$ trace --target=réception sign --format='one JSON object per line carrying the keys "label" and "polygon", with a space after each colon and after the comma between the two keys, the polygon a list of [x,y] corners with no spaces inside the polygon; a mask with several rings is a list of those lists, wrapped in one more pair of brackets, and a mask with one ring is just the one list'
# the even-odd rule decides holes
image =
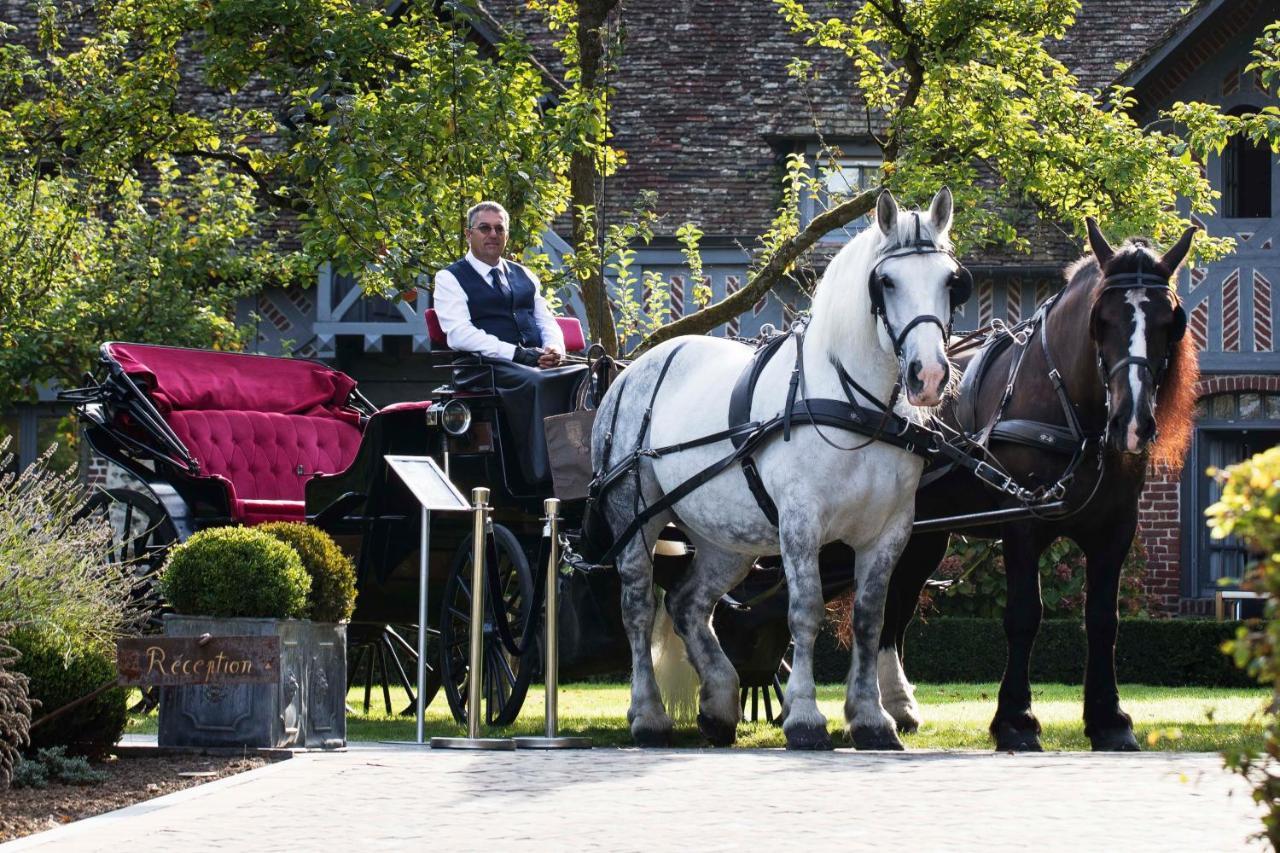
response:
{"label": "r\u00e9ception sign", "polygon": [[277,636],[233,636],[215,637],[207,635],[201,637],[144,637],[117,640],[117,667],[119,674],[119,684],[129,686],[168,686],[222,684],[274,683],[279,678],[280,642]]}

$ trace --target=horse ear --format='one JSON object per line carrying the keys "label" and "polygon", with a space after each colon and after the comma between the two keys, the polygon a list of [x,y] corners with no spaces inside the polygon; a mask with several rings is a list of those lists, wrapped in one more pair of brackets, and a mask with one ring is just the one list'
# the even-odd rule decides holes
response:
{"label": "horse ear", "polygon": [[943,186],[936,194],[931,204],[930,215],[935,234],[946,233],[951,225],[953,210],[953,201],[952,194],[948,187]]}
{"label": "horse ear", "polygon": [[1114,255],[1114,251],[1108,243],[1100,230],[1096,221],[1093,217],[1086,217],[1086,223],[1090,247],[1100,267],[1104,267]]}
{"label": "horse ear", "polygon": [[877,223],[884,234],[888,236],[892,233],[896,225],[898,210],[897,202],[888,189],[884,189],[880,194],[877,201],[876,214]]}
{"label": "horse ear", "polygon": [[1172,274],[1181,264],[1188,252],[1194,235],[1198,229],[1195,225],[1188,227],[1175,245],[1160,259],[1160,264]]}

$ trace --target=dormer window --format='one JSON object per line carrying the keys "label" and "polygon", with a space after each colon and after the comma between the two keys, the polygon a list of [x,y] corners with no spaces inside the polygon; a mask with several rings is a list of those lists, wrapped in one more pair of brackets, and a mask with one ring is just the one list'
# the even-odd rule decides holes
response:
{"label": "dormer window", "polygon": [[[1237,134],[1229,142],[1222,155],[1223,180],[1222,195],[1222,215],[1227,218],[1269,218],[1271,214],[1272,174],[1272,154],[1266,143],[1259,145]],[[1238,116],[1258,112],[1256,107],[1242,106],[1230,110],[1228,114]]]}
{"label": "dormer window", "polygon": [[[823,196],[809,218],[816,214],[819,210],[831,208],[866,190],[876,188],[882,181],[882,161],[878,156],[866,155],[856,156],[819,159],[817,173],[820,178]],[[851,221],[843,229],[839,229],[823,238],[844,240],[868,226],[873,218],[868,214]]]}

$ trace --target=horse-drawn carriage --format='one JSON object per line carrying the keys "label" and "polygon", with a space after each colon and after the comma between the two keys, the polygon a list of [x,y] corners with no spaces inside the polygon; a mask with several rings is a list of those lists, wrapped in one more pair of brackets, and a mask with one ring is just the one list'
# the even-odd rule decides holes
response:
{"label": "horse-drawn carriage", "polygon": [[[101,345],[101,378],[63,396],[76,404],[90,447],[132,475],[136,483],[97,490],[89,508],[109,508],[121,558],[148,572],[161,568],[168,548],[204,528],[275,521],[306,521],[330,533],[355,561],[359,594],[349,634],[349,684],[364,683],[366,711],[374,685],[380,681],[388,711],[392,710],[388,685],[399,684],[415,696],[419,520],[417,501],[384,461],[387,454],[432,456],[465,494],[478,485],[491,489],[493,532],[487,562],[491,606],[485,624],[484,711],[489,724],[513,722],[540,665],[541,573],[546,570],[541,506],[553,489],[545,461],[532,463],[523,424],[512,418],[491,374],[504,366],[449,350],[432,312],[427,312],[433,367],[449,378],[426,399],[378,408],[362,396],[351,377],[320,363],[306,360],[117,342]],[[466,715],[472,543],[470,521],[439,514],[432,522],[428,577],[432,602],[423,700],[429,703],[442,685],[452,711],[460,722]],[[616,575],[579,568],[562,574],[560,595],[561,671],[567,679],[626,669],[627,641],[621,629]],[[768,689],[779,696],[775,675],[788,641],[784,619],[763,635],[753,630],[757,614],[732,601],[719,621],[735,642],[747,692]],[[570,407],[579,382],[591,380],[585,363],[542,372],[553,409]],[[662,572],[674,578],[689,557],[675,536],[658,551]],[[577,320],[560,320],[569,351],[581,353],[586,347]],[[580,526],[582,501],[563,503],[563,526]],[[744,600],[779,576],[775,569],[742,593]]]}
{"label": "horse-drawn carriage", "polygon": [[[612,540],[595,568],[573,559],[561,577],[561,670],[565,677],[633,669],[632,733],[639,742],[664,742],[671,732],[649,660],[654,582],[673,592],[667,608],[703,681],[698,724],[713,743],[732,743],[739,709],[753,687],[782,698],[776,670],[794,633],[797,667],[786,697],[788,746],[829,746],[825,720],[814,703],[812,650],[823,600],[855,587],[853,659],[845,714],[858,747],[901,748],[893,728],[909,731],[920,721],[901,664],[904,629],[952,531],[992,530],[1014,548],[1009,560],[1011,662],[992,729],[1001,748],[1038,748],[1026,666],[1040,613],[1034,561],[1054,536],[1072,536],[1089,554],[1086,729],[1098,749],[1136,749],[1131,723],[1120,709],[1113,663],[1119,566],[1136,525],[1136,506],[1158,421],[1168,428],[1154,455],[1174,465],[1185,446],[1196,360],[1170,280],[1190,247],[1191,230],[1162,257],[1138,242],[1113,250],[1090,221],[1091,260],[1073,267],[1067,287],[1017,330],[995,329],[966,370],[957,398],[945,399],[950,317],[973,283],[949,250],[950,194],[942,191],[928,212],[902,215],[886,192],[877,203],[878,235],[868,229],[836,258],[815,295],[814,319],[753,352],[720,341],[672,342],[649,351],[603,399],[593,459],[596,516],[576,502],[566,505],[565,526],[589,530],[602,519]],[[155,566],[169,545],[203,526],[282,519],[306,520],[332,533],[357,559],[360,596],[354,625],[369,698],[376,662],[385,684],[397,676],[412,691],[401,657],[412,654],[417,579],[408,561],[419,539],[417,503],[384,463],[385,454],[433,455],[462,489],[485,485],[493,491],[494,534],[487,561],[491,605],[485,623],[485,717],[493,724],[513,721],[537,666],[543,499],[552,491],[548,470],[492,378],[496,364],[438,349],[435,356],[453,375],[429,400],[376,408],[359,395],[349,376],[307,361],[124,344],[105,344],[105,379],[66,396],[77,402],[92,447],[143,481],[150,493],[109,489],[101,500],[122,505],[125,555]],[[429,573],[432,599],[441,603],[424,691],[427,699],[443,684],[456,718],[465,715],[471,545],[466,524],[444,521],[433,532]],[[590,371],[582,367],[550,371],[542,393],[566,407]],[[918,492],[921,458],[944,469]],[[780,562],[762,563],[753,555],[779,551],[786,562],[786,591]],[[684,362],[667,395],[662,384],[684,348]],[[571,349],[585,344],[575,320],[565,334]],[[897,405],[903,387],[914,406],[943,405],[939,412]],[[826,429],[856,437],[848,446],[827,436]],[[688,399],[723,402],[689,408]],[[435,346],[445,337],[428,323]]]}

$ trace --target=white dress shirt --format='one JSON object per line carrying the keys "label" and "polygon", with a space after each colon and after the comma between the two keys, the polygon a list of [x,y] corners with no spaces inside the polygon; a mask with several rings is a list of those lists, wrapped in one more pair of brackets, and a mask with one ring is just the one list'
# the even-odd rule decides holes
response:
{"label": "white dress shirt", "polygon": [[[445,268],[436,273],[433,306],[451,349],[512,360],[517,347],[472,325],[465,291],[452,273]],[[565,348],[563,336],[540,291],[540,283],[536,275],[526,268],[520,267],[534,284],[534,318],[540,331],[543,348],[553,348],[564,354]],[[485,282],[491,282],[490,274],[494,267],[480,260],[469,251],[465,258]],[[507,266],[510,262],[501,258],[497,267],[502,283],[510,289]]]}

